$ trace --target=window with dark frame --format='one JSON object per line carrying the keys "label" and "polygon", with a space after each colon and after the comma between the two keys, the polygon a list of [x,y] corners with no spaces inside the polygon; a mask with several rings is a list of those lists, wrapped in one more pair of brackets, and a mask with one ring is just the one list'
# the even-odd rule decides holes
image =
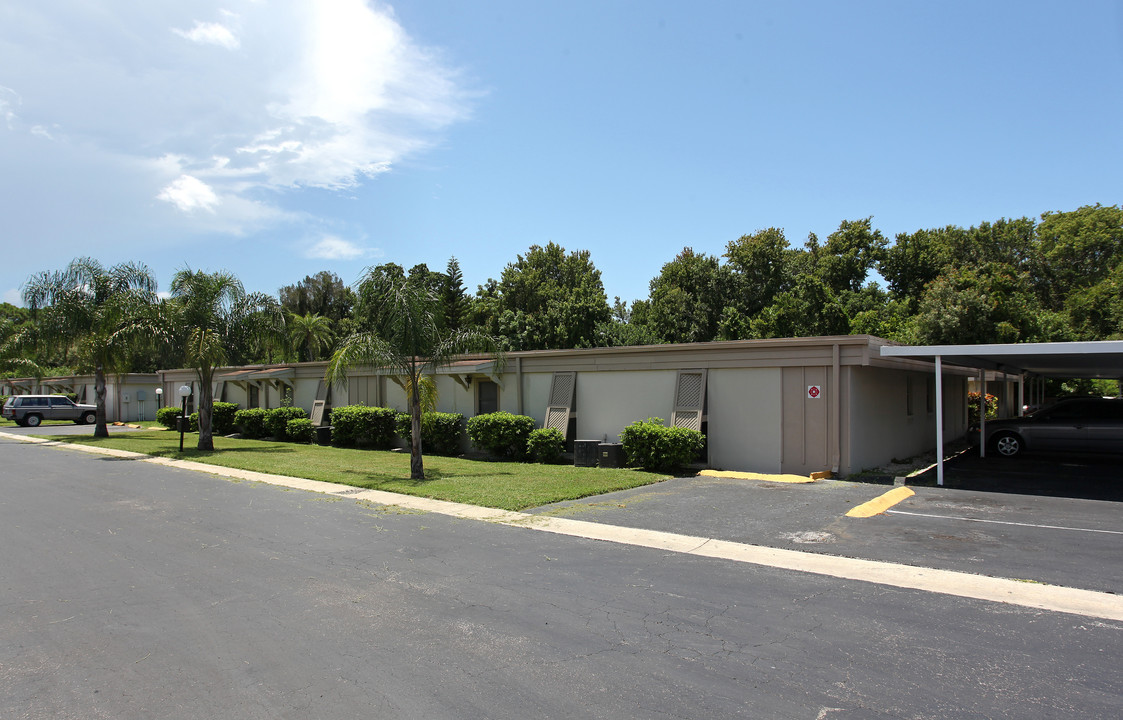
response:
{"label": "window with dark frame", "polygon": [[488,380],[477,380],[477,414],[487,414],[499,411],[499,390],[498,386],[495,382]]}

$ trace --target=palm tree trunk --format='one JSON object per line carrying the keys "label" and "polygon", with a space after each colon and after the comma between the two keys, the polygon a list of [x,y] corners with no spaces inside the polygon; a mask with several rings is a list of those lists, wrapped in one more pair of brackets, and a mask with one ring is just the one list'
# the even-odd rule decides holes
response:
{"label": "palm tree trunk", "polygon": [[96,422],[94,432],[94,438],[107,438],[109,435],[107,427],[106,398],[106,377],[104,367],[100,362],[95,365],[95,391],[96,413]]}
{"label": "palm tree trunk", "polygon": [[212,428],[213,389],[211,380],[213,376],[213,370],[200,374],[200,397],[196,410],[199,415],[199,437],[197,449],[201,451],[214,451]]}
{"label": "palm tree trunk", "polygon": [[421,424],[421,408],[419,390],[419,375],[414,375],[410,400],[411,424],[411,459],[410,463],[411,479],[416,480],[425,480],[424,473],[422,451]]}

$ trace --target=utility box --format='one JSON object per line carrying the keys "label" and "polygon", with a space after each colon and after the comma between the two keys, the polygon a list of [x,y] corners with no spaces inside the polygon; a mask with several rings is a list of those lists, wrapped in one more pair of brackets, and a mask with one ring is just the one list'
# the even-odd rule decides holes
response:
{"label": "utility box", "polygon": [[624,467],[625,463],[623,447],[623,443],[598,443],[598,463],[601,468],[620,468]]}
{"label": "utility box", "polygon": [[594,467],[597,465],[599,440],[574,440],[574,465],[580,467]]}

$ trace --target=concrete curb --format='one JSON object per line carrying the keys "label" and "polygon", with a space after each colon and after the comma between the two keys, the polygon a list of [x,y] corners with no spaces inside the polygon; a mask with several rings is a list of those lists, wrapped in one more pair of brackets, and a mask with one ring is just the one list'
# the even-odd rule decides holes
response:
{"label": "concrete curb", "polygon": [[202,472],[221,477],[258,482],[436,514],[613,543],[807,573],[1050,611],[1123,622],[1123,596],[1093,591],[893,563],[832,556],[659,531],[622,527],[566,518],[550,517],[352,487],[333,483],[254,472],[196,462],[153,457],[128,451],[91,447],[0,432],[3,436],[28,442]]}

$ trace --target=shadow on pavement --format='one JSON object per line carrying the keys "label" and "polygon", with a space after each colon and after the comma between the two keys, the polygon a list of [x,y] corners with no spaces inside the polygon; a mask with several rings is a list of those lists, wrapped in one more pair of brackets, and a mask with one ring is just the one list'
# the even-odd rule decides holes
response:
{"label": "shadow on pavement", "polygon": [[[980,458],[977,450],[969,450],[945,462],[945,487],[972,491],[1021,494],[1123,502],[1123,456],[1113,454],[1053,453],[1032,453],[1016,458],[992,457]],[[908,485],[936,486],[936,468],[932,467],[923,473],[909,478]]]}

